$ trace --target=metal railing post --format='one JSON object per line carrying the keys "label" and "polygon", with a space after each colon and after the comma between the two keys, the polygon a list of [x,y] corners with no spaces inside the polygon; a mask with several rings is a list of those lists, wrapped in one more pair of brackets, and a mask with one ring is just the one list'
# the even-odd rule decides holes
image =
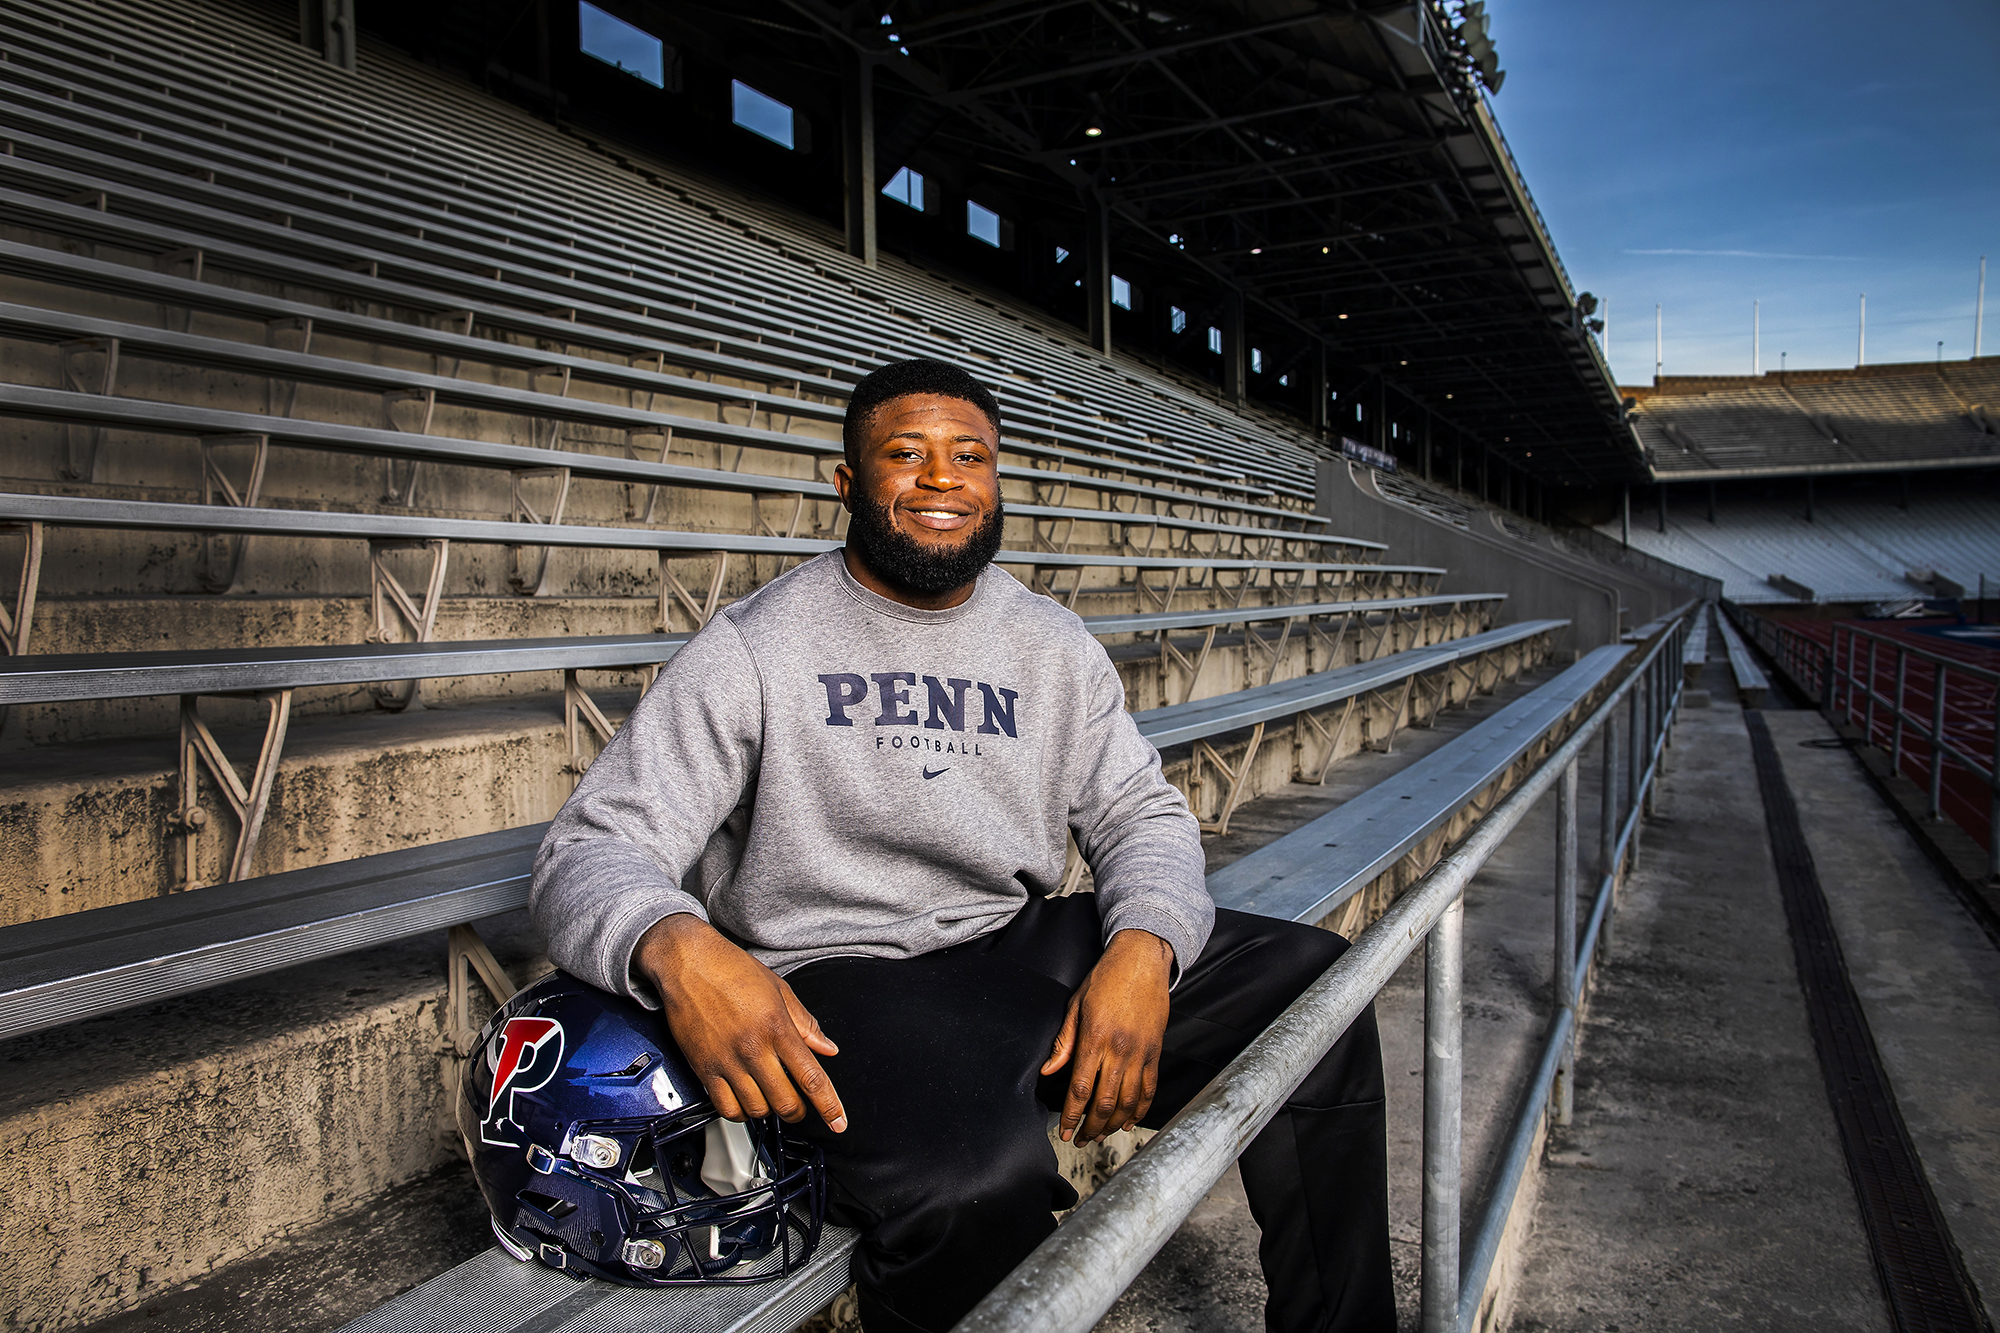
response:
{"label": "metal railing post", "polygon": [[1933,662],[1933,699],[1931,729],[1929,739],[1931,748],[1928,790],[1929,798],[1928,818],[1941,819],[1941,792],[1943,764],[1945,668],[1942,662]]}
{"label": "metal railing post", "polygon": [[1655,812],[1656,774],[1651,774],[1655,754],[1661,749],[1659,742],[1663,729],[1663,689],[1657,659],[1648,671],[1645,686],[1645,703],[1647,716],[1645,752],[1640,769],[1642,777],[1644,818],[1652,818]]}
{"label": "metal railing post", "polygon": [[1600,796],[1601,811],[1598,866],[1600,878],[1615,876],[1616,870],[1613,861],[1621,817],[1618,798],[1619,771],[1618,718],[1614,711],[1606,720],[1601,729],[1602,786]]}
{"label": "metal railing post", "polygon": [[1459,1301],[1462,1125],[1462,964],[1464,896],[1462,890],[1441,915],[1425,940],[1425,1030],[1420,1331],[1424,1333],[1456,1333]]}
{"label": "metal railing post", "polygon": [[[1566,767],[1557,785],[1557,829],[1554,942],[1554,983],[1556,1016],[1575,1005],[1577,963],[1576,940],[1578,885],[1578,774],[1576,762]],[[1567,1042],[1558,1067],[1554,1098],[1555,1122],[1564,1126],[1572,1121],[1575,1044],[1573,1038]]]}
{"label": "metal railing post", "polygon": [[[1625,736],[1628,740],[1626,761],[1627,777],[1624,807],[1621,813],[1621,825],[1640,806],[1643,769],[1644,733],[1641,723],[1641,691],[1636,685],[1628,694]],[[1640,833],[1636,822],[1628,846],[1626,860],[1627,872],[1638,869],[1640,857]]]}
{"label": "metal railing post", "polygon": [[1890,772],[1892,776],[1901,774],[1904,754],[1904,733],[1906,713],[1906,690],[1909,655],[1899,644],[1897,652],[1893,731]]}
{"label": "metal railing post", "polygon": [[1864,735],[1868,745],[1875,745],[1877,654],[1878,641],[1870,638],[1867,659],[1867,676],[1864,717]]}

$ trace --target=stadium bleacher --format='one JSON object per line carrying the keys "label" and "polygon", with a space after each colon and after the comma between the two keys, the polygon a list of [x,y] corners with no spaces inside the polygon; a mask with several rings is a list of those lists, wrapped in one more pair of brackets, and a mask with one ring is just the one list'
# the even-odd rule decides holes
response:
{"label": "stadium bleacher", "polygon": [[[1920,488],[1912,492],[1904,509],[1892,484],[1865,491],[1853,482],[1848,489],[1823,492],[1812,501],[1810,521],[1802,487],[1795,497],[1729,493],[1716,498],[1714,524],[1707,519],[1706,501],[1692,494],[1670,499],[1665,534],[1652,522],[1633,522],[1629,542],[1640,551],[1720,579],[1729,600],[1746,605],[1801,601],[1862,603],[1940,595],[1934,582],[1939,575],[1971,598],[1985,575],[1989,587],[2000,588],[2000,527],[1994,502],[1962,488]],[[1811,592],[1805,597],[1772,581],[1774,575]],[[1616,540],[1617,530],[1609,524],[1598,531]]]}
{"label": "stadium bleacher", "polygon": [[1650,389],[1627,390],[1639,401],[1631,419],[1658,478],[1665,481],[1903,471],[1915,468],[1990,466],[2000,461],[1994,403],[2000,395],[2000,357],[1972,361],[1861,366],[1852,370],[1792,372],[1748,377],[1666,377]]}
{"label": "stadium bleacher", "polygon": [[[0,516],[25,550],[0,681],[10,843],[0,903],[0,1030],[36,1078],[67,1058],[94,1069],[82,1079],[10,1087],[0,1140],[29,1162],[36,1207],[1,1228],[23,1275],[7,1317],[76,1325],[125,1310],[452,1159],[435,1126],[439,1050],[476,1018],[465,958],[498,990],[536,960],[533,941],[486,946],[454,929],[447,971],[411,962],[410,939],[519,909],[537,832],[654,669],[725,603],[838,542],[842,520],[827,481],[847,389],[876,364],[917,354],[964,362],[998,389],[1010,541],[999,565],[1082,614],[1118,663],[1132,708],[1206,827],[1220,834],[1242,802],[1372,748],[1550,660],[1588,664],[1432,758],[1458,784],[1346,873],[1346,887],[1287,914],[1359,928],[1473,823],[1612,686],[1622,597],[1666,635],[1687,592],[1631,571],[1585,579],[1592,558],[1535,525],[1489,523],[1480,540],[1531,549],[1562,601],[1582,582],[1610,587],[1609,634],[1590,638],[1486,582],[1490,568],[1401,561],[1397,540],[1347,534],[1318,506],[1325,445],[1301,422],[1241,407],[1083,343],[1073,331],[896,259],[864,269],[821,226],[698,179],[626,162],[384,48],[348,76],[297,48],[286,15],[242,0],[207,0],[202,36],[138,0],[20,0],[0,35],[0,460]],[[120,1178],[126,1207],[175,1219],[138,1246],[64,1184],[85,1168],[74,1152],[44,1150],[54,1120],[97,1126],[139,1167]],[[259,1014],[255,1042],[236,1047],[164,1001],[296,967],[299,999]],[[252,1084],[275,1105],[318,1108],[313,1150],[289,1153],[303,1111],[268,1120],[207,1104],[167,1068],[187,1050],[206,1080]],[[371,1117],[402,1129],[392,1150],[348,1158],[332,1147],[340,1125]],[[844,1284],[825,1280],[758,1316],[786,1328]],[[386,1068],[374,1101],[348,1105],[346,1068]],[[1410,491],[1412,503],[1471,531],[1451,496]],[[224,1188],[246,1162],[276,1163],[256,1190]],[[155,1053],[119,1076],[102,1054],[136,1044]]]}

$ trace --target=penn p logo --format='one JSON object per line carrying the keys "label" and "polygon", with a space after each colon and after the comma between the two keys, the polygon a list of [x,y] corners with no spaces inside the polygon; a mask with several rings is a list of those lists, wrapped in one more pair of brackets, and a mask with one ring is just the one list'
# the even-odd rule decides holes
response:
{"label": "penn p logo", "polygon": [[533,1017],[519,1017],[509,1020],[488,1044],[487,1056],[493,1072],[488,1111],[480,1131],[483,1141],[494,1145],[521,1146],[521,1126],[512,1118],[516,1094],[536,1091],[547,1084],[561,1065],[565,1037],[561,1025],[553,1020]]}

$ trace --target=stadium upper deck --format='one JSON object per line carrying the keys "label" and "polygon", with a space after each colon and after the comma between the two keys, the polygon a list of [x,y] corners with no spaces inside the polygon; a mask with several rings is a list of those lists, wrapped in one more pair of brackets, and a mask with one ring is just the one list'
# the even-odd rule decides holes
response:
{"label": "stadium upper deck", "polygon": [[1623,389],[1638,401],[1632,417],[1655,481],[1667,482],[2000,466],[2000,356],[1969,361],[1896,364],[1739,377],[1668,377],[1652,388]]}

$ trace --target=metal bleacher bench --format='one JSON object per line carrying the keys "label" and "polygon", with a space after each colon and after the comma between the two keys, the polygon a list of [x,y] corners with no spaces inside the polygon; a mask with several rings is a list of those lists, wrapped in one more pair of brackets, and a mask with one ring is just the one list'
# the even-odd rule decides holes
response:
{"label": "metal bleacher bench", "polygon": [[[0,1039],[311,960],[339,954],[526,906],[528,873],[544,824],[206,887],[195,892],[105,907],[0,928]],[[1135,714],[1142,731],[1161,745],[1182,744],[1262,725],[1271,718],[1350,699],[1557,629],[1562,621],[1538,621],[1195,703]],[[338,650],[303,650],[294,679],[384,670],[381,648],[373,660],[337,657]],[[676,644],[644,637],[602,655],[611,664],[664,659]],[[524,644],[521,669],[548,668],[562,660],[558,648]],[[501,648],[492,644],[461,644],[467,661],[438,663],[438,669],[457,672],[481,654],[498,666]],[[437,657],[444,647],[430,644],[428,656]]]}
{"label": "metal bleacher bench", "polygon": [[[316,326],[424,349],[441,358],[498,363],[558,382],[559,393],[505,386],[0,302],[0,331],[74,347],[95,346],[106,358],[97,380],[98,392],[79,397],[111,400],[103,418],[67,391],[37,391],[28,386],[0,386],[0,406],[94,425],[132,426],[155,408],[167,408],[155,425],[217,435],[259,436],[286,445],[349,449],[462,463],[488,460],[446,441],[438,454],[424,453],[427,431],[381,433],[298,420],[286,414],[214,416],[212,411],[113,396],[119,355],[151,356],[266,376],[281,383],[314,382],[383,394],[385,415],[393,401],[415,400],[425,424],[439,402],[627,431],[628,438],[690,439],[827,460],[842,456],[840,441],[788,432],[795,416],[837,426],[845,408],[802,398],[768,394],[624,365],[263,298],[260,307],[295,312],[269,318],[293,324],[308,339]],[[1248,526],[1161,513],[1124,515],[1115,510],[1016,504],[1011,512],[1048,521],[1108,521],[1349,548],[1357,552],[1385,549],[1382,544],[1332,534]],[[629,393],[702,398],[748,413],[741,425],[568,396],[571,378],[596,380]],[[1163,487],[1004,464],[1003,479],[1030,480],[1038,486],[1113,491],[1170,505],[1235,506]],[[751,472],[688,470],[678,485],[807,495],[830,501],[834,491],[824,482]],[[121,266],[116,282],[101,276],[97,284],[208,304],[208,293],[224,289]],[[526,465],[502,449],[489,457],[493,465],[551,467],[546,459]],[[1271,517],[1325,523],[1316,517],[1269,509]],[[584,453],[570,464],[581,475],[595,475]],[[752,425],[761,410],[770,428]]]}
{"label": "metal bleacher bench", "polygon": [[1695,684],[1706,663],[1708,647],[1708,633],[1711,608],[1705,603],[1696,614],[1689,632],[1683,654],[1683,667],[1685,682],[1690,685]]}
{"label": "metal bleacher bench", "polygon": [[[547,825],[534,825],[0,928],[0,1039],[487,917],[525,907],[532,859]],[[679,1332],[783,1333],[845,1289],[854,1234],[829,1226],[810,1265],[785,1280],[726,1292],[636,1292],[572,1278],[512,1259],[497,1247],[422,1285],[350,1326],[354,1330],[426,1331],[628,1326]],[[1218,902],[1273,913],[1279,902],[1267,889],[1245,895],[1241,883],[1312,883],[1312,903],[1284,914],[1315,921],[1343,900],[1328,873],[1358,885],[1363,872],[1390,862],[1457,808],[1449,803],[1487,783],[1609,674],[1626,649],[1603,649],[1413,767],[1313,824],[1209,877]],[[1564,621],[1538,621],[1230,695],[1135,715],[1154,743],[1171,745],[1261,726],[1270,718],[1354,697],[1562,627]],[[461,661],[423,662],[423,670],[461,671],[475,656],[500,651],[493,645],[403,645],[410,655],[464,651]],[[381,671],[381,660],[332,664],[338,650],[302,650],[300,672]],[[1359,843],[1329,834],[1330,822],[1386,804],[1385,817],[1361,822]],[[455,988],[463,966],[484,967],[475,938],[464,963],[451,961]],[[1339,871],[1317,865],[1334,841],[1344,842]],[[149,671],[187,668],[127,662],[135,680]],[[538,644],[518,646],[525,655],[551,651]]]}
{"label": "metal bleacher bench", "polygon": [[1770,685],[1768,678],[1727,613],[1717,615],[1717,621],[1724,640],[1730,668],[1743,707],[1753,709],[1759,706]]}

